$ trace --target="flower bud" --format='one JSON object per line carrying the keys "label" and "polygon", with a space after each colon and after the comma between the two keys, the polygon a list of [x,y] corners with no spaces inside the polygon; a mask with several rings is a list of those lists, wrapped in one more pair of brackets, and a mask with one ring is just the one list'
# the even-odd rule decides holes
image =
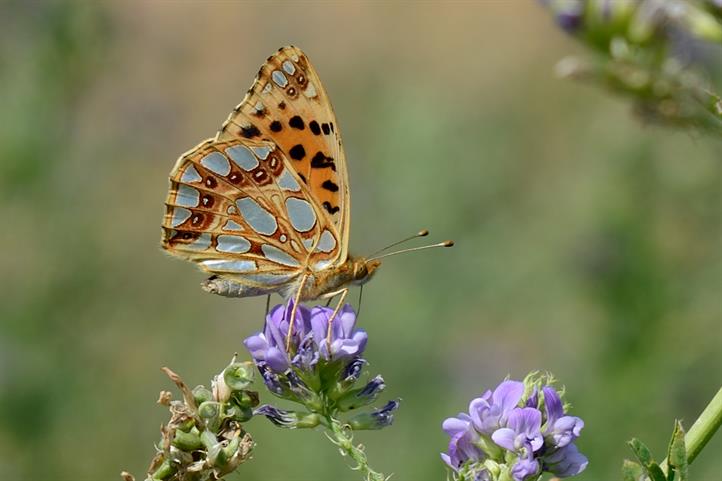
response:
{"label": "flower bud", "polygon": [[239,406],[245,408],[251,408],[256,407],[259,403],[259,398],[257,392],[253,391],[242,390],[234,393],[233,398],[234,402]]}
{"label": "flower bud", "polygon": [[346,411],[365,406],[375,401],[383,390],[385,389],[385,384],[382,376],[378,375],[371,380],[367,385],[361,388],[350,391],[341,397],[337,402],[338,409],[342,411]]}
{"label": "flower bud", "polygon": [[213,393],[203,385],[197,385],[192,391],[193,396],[197,405],[199,405],[204,402],[213,400]]}
{"label": "flower bud", "polygon": [[215,418],[221,415],[221,403],[214,401],[206,401],[201,404],[198,409],[198,413],[200,417],[207,420]]}
{"label": "flower bud", "polygon": [[347,387],[354,384],[359,378],[363,369],[363,366],[367,363],[364,359],[360,358],[355,358],[345,367],[341,374],[340,379],[341,384],[345,387]]}
{"label": "flower bud", "polygon": [[206,449],[209,450],[218,443],[218,439],[214,433],[207,429],[200,433],[200,438],[201,442]]}
{"label": "flower bud", "polygon": [[254,415],[262,415],[277,426],[291,429],[300,428],[312,428],[319,425],[321,419],[318,414],[299,415],[297,412],[280,409],[270,405],[263,405],[254,411]]}
{"label": "flower bud", "polygon": [[230,389],[236,391],[246,389],[252,384],[254,376],[253,369],[253,364],[250,362],[236,362],[228,366],[223,372],[223,379]]}
{"label": "flower bud", "polygon": [[199,430],[195,427],[187,433],[181,430],[176,430],[171,444],[184,451],[190,452],[200,448],[202,446]]}
{"label": "flower bud", "polygon": [[213,378],[212,382],[212,386],[213,398],[217,401],[223,403],[227,402],[230,399],[232,392],[231,388],[226,383],[223,375],[218,375]]}
{"label": "flower bud", "polygon": [[151,475],[150,477],[153,481],[158,480],[166,480],[171,478],[177,471],[177,467],[173,462],[172,464],[167,458]]}
{"label": "flower bud", "polygon": [[369,413],[362,413],[357,415],[350,419],[348,423],[353,430],[364,430],[381,429],[392,424],[393,420],[393,412],[398,409],[400,402],[399,400],[393,400],[388,402],[385,406]]}
{"label": "flower bud", "polygon": [[208,401],[201,404],[198,409],[198,415],[205,420],[208,429],[217,430],[220,426],[222,422],[222,404],[215,401]]}
{"label": "flower bud", "polygon": [[225,405],[224,418],[229,418],[242,423],[247,421],[251,419],[253,415],[253,410],[249,407],[243,407],[235,405]]}

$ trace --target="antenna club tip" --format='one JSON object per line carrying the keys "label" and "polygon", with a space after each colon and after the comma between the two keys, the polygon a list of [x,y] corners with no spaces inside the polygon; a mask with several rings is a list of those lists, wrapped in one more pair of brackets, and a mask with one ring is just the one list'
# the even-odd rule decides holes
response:
{"label": "antenna club tip", "polygon": [[454,241],[450,240],[448,240],[442,243],[443,248],[444,247],[451,247],[455,245]]}
{"label": "antenna club tip", "polygon": [[424,229],[420,231],[419,231],[417,235],[419,237],[424,237],[428,235],[430,230]]}

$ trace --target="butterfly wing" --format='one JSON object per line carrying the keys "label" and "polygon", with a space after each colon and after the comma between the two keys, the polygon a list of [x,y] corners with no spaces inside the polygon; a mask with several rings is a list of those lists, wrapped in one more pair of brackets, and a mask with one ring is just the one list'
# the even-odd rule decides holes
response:
{"label": "butterfly wing", "polygon": [[289,166],[306,186],[312,199],[322,210],[316,213],[333,226],[332,232],[339,245],[334,251],[335,256],[329,264],[339,265],[347,259],[350,216],[350,205],[347,167],[340,134],[332,106],[315,70],[304,53],[298,48],[290,46],[280,49],[261,67],[255,80],[242,102],[237,106],[223,125],[216,139],[222,141],[233,139],[266,140],[274,142],[289,161]]}
{"label": "butterfly wing", "polygon": [[170,185],[163,225],[162,247],[174,255],[194,262],[205,271],[232,279],[251,288],[252,295],[280,291],[297,280],[306,266],[316,270],[324,268],[336,258],[338,249],[334,226],[328,220],[281,150],[272,142],[239,139],[224,141],[209,139],[180,157],[170,175]]}

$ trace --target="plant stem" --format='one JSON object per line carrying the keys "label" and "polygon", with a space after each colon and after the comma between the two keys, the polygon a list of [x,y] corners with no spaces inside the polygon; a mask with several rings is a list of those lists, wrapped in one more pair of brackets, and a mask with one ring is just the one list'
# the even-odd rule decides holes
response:
{"label": "plant stem", "polygon": [[687,450],[688,462],[690,465],[693,461],[722,424],[722,386],[688,431],[685,437],[685,442]]}
{"label": "plant stem", "polygon": [[349,435],[340,422],[331,416],[327,416],[326,420],[330,433],[329,437],[339,448],[343,455],[348,455],[357,465],[351,469],[360,471],[368,481],[385,481],[386,477],[381,473],[375,472],[368,464],[366,456],[362,448],[353,444],[352,436]]}
{"label": "plant stem", "polygon": [[[685,442],[687,453],[688,462],[690,465],[722,424],[722,388],[720,388],[716,394],[685,435]],[[661,465],[666,472],[667,466],[666,458]]]}

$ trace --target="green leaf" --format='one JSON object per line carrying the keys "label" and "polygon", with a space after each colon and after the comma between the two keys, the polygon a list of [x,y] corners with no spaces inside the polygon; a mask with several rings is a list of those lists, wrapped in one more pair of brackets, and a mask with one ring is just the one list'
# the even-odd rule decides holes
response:
{"label": "green leaf", "polygon": [[675,426],[670,443],[668,451],[668,460],[670,480],[671,481],[674,477],[675,470],[679,477],[679,481],[688,481],[688,471],[687,452],[685,442],[685,432],[681,422],[677,420]]}
{"label": "green leaf", "polygon": [[634,438],[628,442],[628,446],[629,445],[642,466],[646,467],[655,461],[654,460],[650,451],[645,444],[636,438]]}
{"label": "green leaf", "polygon": [[624,459],[622,470],[623,481],[639,481],[646,472],[639,463]]}
{"label": "green leaf", "polygon": [[653,481],[668,481],[664,473],[658,464],[654,460],[650,451],[645,444],[635,438],[628,443],[637,458],[645,470],[648,477]]}

